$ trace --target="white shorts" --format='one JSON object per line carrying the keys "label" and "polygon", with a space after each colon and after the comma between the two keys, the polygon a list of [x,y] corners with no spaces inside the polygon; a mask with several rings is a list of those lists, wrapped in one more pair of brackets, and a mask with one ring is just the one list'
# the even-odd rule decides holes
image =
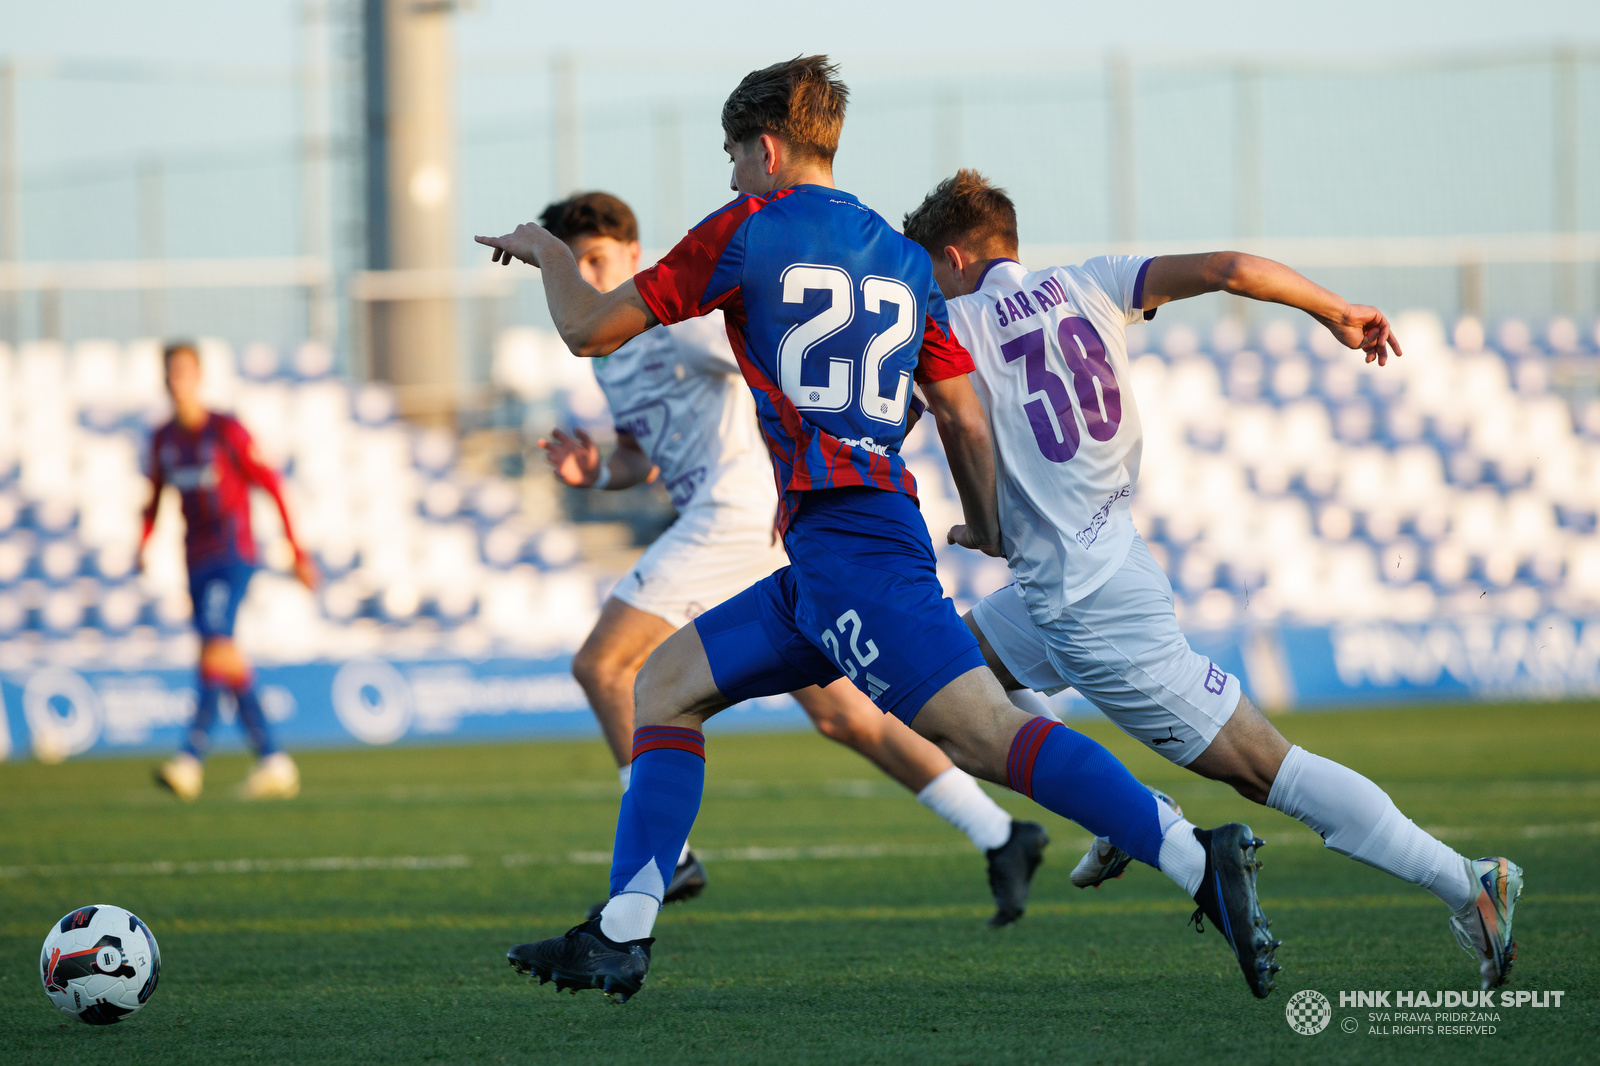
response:
{"label": "white shorts", "polygon": [[695,507],[684,513],[655,540],[610,594],[633,608],[658,616],[674,626],[681,626],[790,563],[780,543],[773,544],[771,514],[740,511],[722,507]]}
{"label": "white shorts", "polygon": [[991,647],[1018,683],[1049,695],[1071,686],[1126,732],[1178,765],[1187,765],[1207,747],[1235,710],[1241,693],[1239,680],[1192,650],[1177,624],[1170,583],[1137,535],[1124,562],[1100,588],[1069,606],[1060,619],[1041,626],[1033,621],[1015,583],[990,594],[974,607],[973,617]]}

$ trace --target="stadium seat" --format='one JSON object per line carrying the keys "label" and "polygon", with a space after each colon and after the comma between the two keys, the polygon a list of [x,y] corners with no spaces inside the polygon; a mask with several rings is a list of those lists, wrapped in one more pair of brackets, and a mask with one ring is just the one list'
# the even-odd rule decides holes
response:
{"label": "stadium seat", "polygon": [[[1237,319],[1137,331],[1130,371],[1146,437],[1134,510],[1152,551],[1172,575],[1186,625],[1223,626],[1250,619],[1310,623],[1379,618],[1418,623],[1457,610],[1510,613],[1600,608],[1600,401],[1569,388],[1572,364],[1592,368],[1600,358],[1590,328],[1567,319],[1443,322],[1413,313],[1396,321],[1408,354],[1384,369],[1366,365],[1312,324],[1273,318],[1252,335]],[[263,499],[252,507],[265,558],[275,566],[247,600],[240,624],[264,659],[393,651],[572,649],[587,629],[610,579],[583,560],[578,532],[558,514],[535,512],[514,480],[463,471],[455,439],[396,421],[393,391],[336,377],[328,349],[310,343],[289,350],[201,341],[211,401],[239,414],[267,460],[282,469],[299,532],[328,577],[319,595],[309,595],[281,571],[288,561],[275,510]],[[0,345],[0,631],[18,656],[94,646],[119,663],[192,651],[180,517],[170,503],[162,508],[140,574],[134,576],[147,430],[167,415],[158,342]],[[609,431],[609,416],[590,372],[548,330],[508,329],[496,340],[492,380],[520,403],[515,416],[544,433],[552,420]],[[932,529],[959,520],[959,504],[932,429],[917,429],[905,448]],[[940,545],[940,566],[963,605],[1008,580],[1003,564]],[[8,639],[34,630],[43,644]]]}

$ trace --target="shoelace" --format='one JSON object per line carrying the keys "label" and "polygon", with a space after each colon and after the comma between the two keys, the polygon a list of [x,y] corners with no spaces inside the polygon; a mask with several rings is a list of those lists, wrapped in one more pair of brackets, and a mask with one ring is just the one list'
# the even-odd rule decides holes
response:
{"label": "shoelace", "polygon": [[1204,930],[1204,913],[1203,908],[1197,906],[1196,910],[1192,914],[1187,924],[1193,925],[1197,933],[1203,934]]}
{"label": "shoelace", "polygon": [[[1459,946],[1470,955],[1480,960],[1484,957],[1485,949],[1478,946],[1472,936],[1466,921],[1453,917],[1450,926]],[[1474,912],[1473,917],[1484,934],[1484,943],[1489,946],[1487,950],[1488,956],[1492,959],[1495,954],[1493,948],[1494,936],[1487,928],[1480,915]]]}

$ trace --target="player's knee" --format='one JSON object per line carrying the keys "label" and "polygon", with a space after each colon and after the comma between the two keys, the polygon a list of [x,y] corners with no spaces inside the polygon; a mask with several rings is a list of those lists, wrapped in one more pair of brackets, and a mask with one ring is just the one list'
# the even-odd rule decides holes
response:
{"label": "player's knee", "polygon": [[571,669],[574,677],[587,692],[611,689],[630,680],[628,664],[602,647],[597,648],[586,643],[573,657]]}
{"label": "player's knee", "polygon": [[636,673],[633,684],[635,711],[635,728],[651,725],[668,724],[681,714],[693,710],[691,694],[687,691],[679,672],[661,655],[652,655]]}
{"label": "player's knee", "polygon": [[248,678],[249,670],[248,664],[232,640],[217,638],[204,642],[200,657],[200,672],[207,678],[227,685],[238,685]]}
{"label": "player's knee", "polygon": [[874,746],[881,740],[881,722],[864,721],[861,716],[845,711],[834,711],[813,716],[813,722],[820,733],[832,740],[856,749]]}
{"label": "player's knee", "polygon": [[1250,751],[1231,742],[1233,738],[1220,734],[1187,768],[1203,777],[1229,785],[1243,797],[1257,803],[1265,804],[1272,782],[1271,773],[1263,775],[1261,765],[1251,757]]}

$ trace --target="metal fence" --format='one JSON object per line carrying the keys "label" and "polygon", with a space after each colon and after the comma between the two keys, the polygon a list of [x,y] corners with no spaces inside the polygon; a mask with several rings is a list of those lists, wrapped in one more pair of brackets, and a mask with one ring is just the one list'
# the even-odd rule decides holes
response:
{"label": "metal fence", "polygon": [[[1563,46],[1540,50],[1402,57],[1359,63],[1300,57],[1163,58],[1037,54],[841,58],[854,95],[836,170],[839,181],[894,221],[955,166],[976,165],[1009,187],[1019,203],[1024,242],[1072,255],[1109,246],[1161,250],[1229,244],[1273,252],[1370,302],[1484,316],[1594,315],[1600,293],[1600,47]],[[312,335],[336,341],[344,366],[360,371],[360,309],[386,283],[360,276],[364,238],[359,47],[353,5],[308,5],[301,67],[257,70],[74,62],[16,57],[0,63],[0,333],[13,340],[194,332],[287,344]],[[741,73],[774,58],[763,54],[510,53],[459,58],[458,172],[453,181],[462,268],[478,266],[473,232],[500,232],[575,187],[607,187],[635,204],[647,246],[662,247],[729,196],[717,117],[722,98]],[[464,384],[486,378],[490,325],[543,322],[542,299],[525,283],[484,289],[470,280],[444,286],[490,308],[461,315]],[[77,131],[82,151],[44,158],[30,148],[45,129]],[[1214,299],[1183,313],[1209,318],[1230,309]],[[211,266],[159,267],[166,260],[212,260]],[[113,286],[103,262],[125,261]]]}

